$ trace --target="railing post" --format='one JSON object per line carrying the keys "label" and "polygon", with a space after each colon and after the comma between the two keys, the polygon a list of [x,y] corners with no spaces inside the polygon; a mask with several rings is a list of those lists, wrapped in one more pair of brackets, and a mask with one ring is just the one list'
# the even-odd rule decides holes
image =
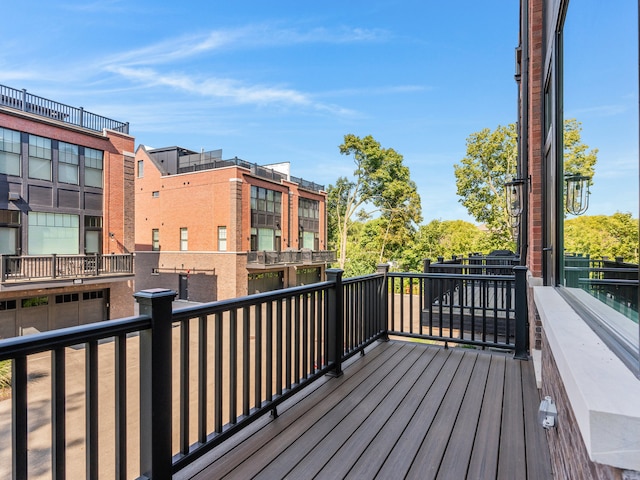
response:
{"label": "railing post", "polygon": [[382,339],[384,341],[389,341],[388,330],[389,332],[388,316],[388,294],[389,296],[388,278],[389,264],[385,263],[377,264],[376,271],[379,274],[383,274],[384,276],[379,294],[379,304],[378,302],[379,311],[375,314],[379,319],[378,326],[377,324],[378,331],[384,331]]}
{"label": "railing post", "polygon": [[527,290],[526,274],[527,270],[527,266],[515,266],[513,269],[515,276],[515,317],[516,323],[515,330],[515,349],[514,358],[524,360],[528,359],[527,345],[528,329],[528,319]]}
{"label": "railing post", "polygon": [[342,280],[343,270],[339,269],[326,269],[326,275],[327,281],[334,282],[334,287],[327,291],[328,299],[327,328],[328,362],[334,362],[334,371],[328,374],[338,377],[343,374],[341,366],[342,355],[344,346],[343,333],[343,293]]}
{"label": "railing post", "polygon": [[95,273],[94,271],[95,276],[99,276],[100,272],[99,263],[99,255],[97,252],[95,254],[94,252],[95,269]]}
{"label": "railing post", "polygon": [[0,254],[0,282],[2,282],[6,281],[6,273],[5,260],[5,256]]}
{"label": "railing post", "polygon": [[27,91],[26,89],[22,89],[22,111],[28,111],[27,106]]}
{"label": "railing post", "polygon": [[141,474],[153,480],[164,479],[171,480],[172,472],[172,311],[172,302],[176,296],[176,291],[161,289],[149,289],[133,294],[139,305],[140,314],[151,316],[151,329],[140,331],[140,470]]}
{"label": "railing post", "polygon": [[56,254],[52,254],[51,259],[51,276],[52,278],[56,278],[58,273],[57,270],[57,256]]}

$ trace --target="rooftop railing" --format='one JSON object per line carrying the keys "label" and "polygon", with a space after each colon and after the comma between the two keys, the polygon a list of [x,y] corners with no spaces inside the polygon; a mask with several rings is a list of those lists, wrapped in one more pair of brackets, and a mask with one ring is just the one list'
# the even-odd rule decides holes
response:
{"label": "rooftop railing", "polygon": [[129,124],[121,122],[111,119],[86,111],[81,107],[77,108],[28,93],[26,89],[19,90],[2,85],[0,85],[0,106],[4,106],[70,124],[76,126],[99,132],[107,129],[127,134],[129,133]]}
{"label": "rooftop railing", "polygon": [[324,191],[324,185],[318,184],[298,177],[290,176],[269,167],[263,166],[240,159],[236,157],[232,159],[221,159],[221,150],[214,150],[216,151],[188,154],[179,157],[178,173],[184,173],[221,168],[232,166],[239,166],[250,170],[253,175],[275,181],[288,180],[297,184],[301,188],[308,190],[317,192]]}
{"label": "rooftop railing", "polygon": [[[342,363],[372,343],[393,336],[434,340],[516,351],[516,358],[526,358],[526,267],[517,267],[508,275],[474,275],[419,273],[388,273],[388,265],[380,265],[376,274],[343,280],[341,270],[327,269],[327,281],[172,311],[173,291],[157,289],[136,293],[141,316],[57,330],[0,341],[0,361],[12,360],[11,462],[14,478],[27,479],[35,424],[38,414],[47,418],[50,468],[56,478],[71,478],[75,476],[128,478],[140,475],[152,479],[167,479],[254,421],[269,413],[276,417],[278,405],[324,375],[342,375]],[[497,285],[510,285],[515,293],[514,303],[508,307],[513,329],[490,337],[467,337],[465,324],[458,325],[438,314],[448,327],[434,327],[434,314],[427,322],[424,292],[430,289],[442,291],[464,281],[463,277],[488,289],[498,289]],[[30,411],[30,368],[33,359],[49,358],[48,375],[40,372],[39,383],[51,397],[38,412]],[[68,391],[69,376],[84,378],[85,392],[80,404],[71,405],[78,393]],[[85,472],[73,471],[70,463],[83,455]],[[68,438],[72,429],[85,431],[72,442]],[[493,321],[487,313],[477,318],[478,323]],[[74,424],[72,414],[85,419]]]}

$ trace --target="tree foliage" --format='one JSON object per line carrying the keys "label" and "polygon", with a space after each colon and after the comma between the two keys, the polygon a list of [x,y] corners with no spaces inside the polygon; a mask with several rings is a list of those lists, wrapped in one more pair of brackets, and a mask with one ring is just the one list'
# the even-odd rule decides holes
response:
{"label": "tree foliage", "polygon": [[[328,227],[331,244],[338,250],[338,265],[344,269],[347,259],[348,235],[357,214],[362,221],[377,212],[381,221],[382,229],[377,250],[379,262],[389,257],[389,250],[403,244],[414,231],[414,225],[421,221],[421,207],[416,185],[411,179],[409,169],[404,165],[402,156],[391,148],[385,149],[370,135],[363,138],[348,133],[339,148],[341,154],[351,156],[355,164],[353,178],[339,177],[335,185],[330,185],[328,189]],[[371,208],[369,212],[364,212],[364,207]]]}
{"label": "tree foliage", "polygon": [[[466,156],[459,163],[454,165],[454,173],[456,180],[457,194],[461,197],[459,201],[478,222],[485,224],[495,237],[497,243],[511,239],[510,220],[506,208],[505,183],[517,176],[517,137],[515,123],[504,126],[499,126],[493,131],[487,128],[468,136]],[[564,171],[568,174],[581,174],[594,177],[598,150],[589,148],[581,139],[582,124],[575,119],[566,119],[564,123]]]}
{"label": "tree foliage", "polygon": [[490,232],[479,228],[474,224],[461,220],[440,220],[436,219],[427,224],[420,227],[415,237],[413,245],[408,249],[404,258],[404,268],[411,270],[421,270],[423,260],[427,258],[435,260],[439,257],[450,258],[454,256],[466,256],[472,253],[488,254],[491,250],[502,249],[512,249],[511,242],[496,243],[495,238]]}
{"label": "tree foliage", "polygon": [[610,216],[603,215],[583,216],[565,220],[564,233],[565,251],[570,254],[576,253],[590,256],[592,258],[598,258],[607,257],[611,259],[622,257],[626,262],[638,263],[638,219],[633,219],[630,213],[617,212]]}

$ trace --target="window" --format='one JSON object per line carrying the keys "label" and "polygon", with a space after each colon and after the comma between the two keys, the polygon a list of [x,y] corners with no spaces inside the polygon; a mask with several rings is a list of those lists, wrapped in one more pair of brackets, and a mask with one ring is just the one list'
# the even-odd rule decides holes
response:
{"label": "window", "polygon": [[41,306],[48,305],[49,301],[48,296],[41,296],[37,297],[26,298],[21,300],[21,307],[24,308],[36,307]]}
{"label": "window", "polygon": [[52,181],[52,163],[51,140],[49,139],[33,135],[29,135],[29,178]]}
{"label": "window", "polygon": [[137,177],[139,178],[143,178],[144,174],[144,162],[143,160],[139,160],[137,163]]}
{"label": "window", "polygon": [[65,254],[79,254],[79,215],[36,212],[30,212],[27,217],[28,231],[28,253],[32,255]]}
{"label": "window", "polygon": [[102,227],[102,216],[84,216],[85,236],[85,241],[84,248],[85,254],[92,254],[99,253],[103,250],[101,249]]}
{"label": "window", "polygon": [[159,191],[153,191],[152,194],[152,198],[159,198]]}
{"label": "window", "polygon": [[226,251],[227,249],[227,227],[225,226],[219,226],[218,229],[218,250],[221,251]]}
{"label": "window", "polygon": [[281,212],[282,193],[277,191],[271,190],[255,186],[251,186],[251,209],[256,211],[274,213],[280,214]]}
{"label": "window", "polygon": [[20,176],[20,153],[21,149],[20,132],[2,128],[0,128],[0,174]]}
{"label": "window", "polygon": [[83,300],[88,300],[101,299],[104,297],[104,293],[101,289],[100,291],[83,292]]}
{"label": "window", "polygon": [[[638,19],[637,4],[626,2],[632,8],[589,8],[580,2],[570,2],[562,35],[562,110],[548,102],[547,109],[556,108],[560,123],[564,121],[564,159],[564,175],[578,173],[592,176],[591,180],[588,210],[580,215],[572,215],[565,210],[566,182],[562,182],[564,190],[556,207],[564,254],[560,276],[555,282],[562,286],[559,290],[613,351],[629,365],[634,365],[637,373],[640,342],[638,335],[638,148],[640,143],[638,133]],[[597,161],[592,171],[577,170],[571,162],[572,126],[580,133],[580,141],[589,148],[579,152],[578,158],[586,158],[597,148]],[[616,34],[593,35],[599,29]]]}
{"label": "window", "polygon": [[160,250],[159,237],[159,229],[152,229],[152,251],[158,251]]}
{"label": "window", "polygon": [[78,185],[78,166],[79,164],[78,145],[69,144],[64,142],[59,142],[58,151],[58,181],[64,183],[73,184]]}
{"label": "window", "polygon": [[280,251],[281,243],[281,235],[280,226],[281,218],[282,192],[271,190],[255,186],[251,186],[251,208],[252,212],[251,217],[251,250],[264,250],[273,251],[275,246]]}
{"label": "window", "polygon": [[257,231],[258,236],[258,240],[257,249],[260,251],[274,251],[274,240],[275,234],[273,229],[265,228],[258,228]]}
{"label": "window", "polygon": [[84,147],[85,166],[84,175],[85,186],[102,188],[103,184],[103,153],[102,151]]}
{"label": "window", "polygon": [[0,254],[16,255],[18,251],[20,236],[20,212],[11,210],[0,210]]}
{"label": "window", "polygon": [[72,294],[66,294],[56,295],[55,298],[55,302],[56,304],[67,303],[75,302],[79,301],[79,295],[78,293],[74,293]]}
{"label": "window", "polygon": [[6,301],[0,301],[0,311],[9,310],[15,310],[17,305],[16,300],[8,300]]}
{"label": "window", "polygon": [[183,251],[187,251],[188,249],[188,229],[186,228],[180,228],[180,250]]}

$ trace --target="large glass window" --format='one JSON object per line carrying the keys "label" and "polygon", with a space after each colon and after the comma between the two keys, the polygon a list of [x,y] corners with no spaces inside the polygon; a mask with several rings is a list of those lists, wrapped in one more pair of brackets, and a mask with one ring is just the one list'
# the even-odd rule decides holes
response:
{"label": "large glass window", "polygon": [[50,139],[33,135],[29,135],[29,178],[52,181],[52,160],[51,141]]}
{"label": "large glass window", "polygon": [[79,162],[78,147],[79,146],[63,142],[59,142],[58,151],[58,181],[64,183],[73,184],[78,185],[78,168]]}
{"label": "large glass window", "polygon": [[[614,8],[602,4],[597,8],[595,3],[570,2],[563,33],[563,56],[564,154],[563,158],[564,198],[558,208],[563,230],[564,258],[561,283],[565,292],[596,330],[613,339],[617,345],[631,345],[631,354],[637,357],[638,347],[638,145],[638,5],[636,1],[624,0]],[[579,211],[576,207],[580,198],[585,211]],[[573,183],[583,176],[583,184]]]}
{"label": "large glass window", "polygon": [[89,148],[84,148],[85,165],[84,174],[85,186],[89,186],[93,187],[102,188],[103,184],[103,153],[102,151]]}
{"label": "large glass window", "polygon": [[63,254],[79,254],[79,216],[66,214],[35,212],[28,213],[28,255],[34,255]]}
{"label": "large glass window", "polygon": [[274,243],[275,233],[273,229],[263,228],[257,228],[258,242],[257,249],[261,251],[274,251]]}
{"label": "large glass window", "polygon": [[21,149],[20,136],[20,132],[2,128],[0,128],[0,174],[20,176],[20,153]]}

